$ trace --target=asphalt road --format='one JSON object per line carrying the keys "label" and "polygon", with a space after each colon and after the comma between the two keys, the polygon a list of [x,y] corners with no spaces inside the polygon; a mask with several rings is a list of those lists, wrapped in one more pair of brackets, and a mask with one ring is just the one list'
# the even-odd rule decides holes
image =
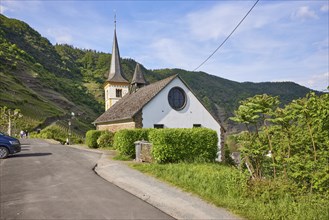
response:
{"label": "asphalt road", "polygon": [[22,152],[0,161],[0,219],[173,219],[161,211],[129,193],[106,181],[94,173],[93,168],[101,155],[97,153],[72,148],[61,145],[51,144],[41,140],[27,139],[22,141]]}

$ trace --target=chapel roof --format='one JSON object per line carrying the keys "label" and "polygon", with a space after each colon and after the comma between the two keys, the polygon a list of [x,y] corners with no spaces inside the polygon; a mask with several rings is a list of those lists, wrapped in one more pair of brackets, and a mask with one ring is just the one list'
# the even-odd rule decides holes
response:
{"label": "chapel roof", "polygon": [[128,94],[124,96],[110,108],[104,113],[96,119],[93,123],[96,124],[122,120],[131,119],[148,103],[163,89],[174,79],[179,75],[174,75],[169,77],[149,85],[141,88],[134,93]]}

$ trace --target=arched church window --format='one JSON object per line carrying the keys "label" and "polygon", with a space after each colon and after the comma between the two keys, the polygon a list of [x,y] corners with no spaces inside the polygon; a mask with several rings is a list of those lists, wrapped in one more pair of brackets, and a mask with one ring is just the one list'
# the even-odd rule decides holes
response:
{"label": "arched church window", "polygon": [[176,110],[180,110],[184,108],[186,104],[186,94],[182,88],[178,87],[173,87],[169,92],[168,97],[168,101],[171,107]]}

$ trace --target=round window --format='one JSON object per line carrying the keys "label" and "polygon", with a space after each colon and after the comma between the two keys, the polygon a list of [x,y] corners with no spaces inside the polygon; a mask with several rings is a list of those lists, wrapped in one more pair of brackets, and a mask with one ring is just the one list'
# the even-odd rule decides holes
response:
{"label": "round window", "polygon": [[176,110],[180,110],[184,108],[186,104],[186,95],[183,89],[179,87],[173,87],[169,92],[168,97],[168,101],[171,107]]}

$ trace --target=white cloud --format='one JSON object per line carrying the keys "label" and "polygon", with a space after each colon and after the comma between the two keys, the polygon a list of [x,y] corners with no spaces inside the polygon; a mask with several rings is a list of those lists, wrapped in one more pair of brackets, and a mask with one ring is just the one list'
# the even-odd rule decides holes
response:
{"label": "white cloud", "polygon": [[218,4],[213,7],[197,11],[191,13],[186,16],[186,21],[189,28],[190,33],[194,36],[199,40],[203,41],[210,40],[217,40],[221,37],[224,37],[228,35],[243,16],[246,10],[245,4],[238,4],[234,5],[228,4]]}
{"label": "white cloud", "polygon": [[73,40],[73,38],[71,34],[70,33],[70,29],[63,27],[61,28],[51,28],[47,29],[47,34],[52,38],[53,38],[55,43],[64,44],[71,44]]}
{"label": "white cloud", "polygon": [[1,3],[0,4],[0,13],[2,14],[9,9]]}
{"label": "white cloud", "polygon": [[190,57],[186,56],[187,52],[185,49],[189,47],[183,44],[183,42],[179,42],[173,39],[166,38],[162,38],[156,40],[151,44],[149,48],[151,51],[153,59],[156,59],[160,61],[164,68],[166,64],[167,65],[174,68],[190,68],[187,66],[190,60]]}
{"label": "white cloud", "polygon": [[41,1],[22,1],[6,0],[2,0],[1,3],[1,13],[8,12],[12,12],[21,13],[29,11],[29,12],[33,12],[37,11],[40,7],[41,3]]}
{"label": "white cloud", "polygon": [[297,19],[305,20],[310,19],[314,19],[319,18],[315,11],[310,9],[308,6],[303,6],[299,7],[297,11],[296,11],[292,14],[292,18]]}
{"label": "white cloud", "polygon": [[321,91],[325,90],[329,85],[329,72],[325,72],[327,73],[315,74],[313,74],[308,77],[306,77],[303,79],[299,81],[296,82],[301,84],[304,85],[309,88],[312,88],[316,90]]}
{"label": "white cloud", "polygon": [[326,5],[322,5],[320,9],[322,12],[328,12],[329,10],[329,4],[324,4]]}

